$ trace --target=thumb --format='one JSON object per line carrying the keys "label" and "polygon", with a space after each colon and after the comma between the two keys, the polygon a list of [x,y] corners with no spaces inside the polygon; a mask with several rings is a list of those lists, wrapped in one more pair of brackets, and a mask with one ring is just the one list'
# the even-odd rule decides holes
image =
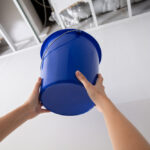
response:
{"label": "thumb", "polygon": [[39,93],[39,89],[41,84],[41,78],[39,77],[34,87],[33,92],[34,93],[38,94]]}
{"label": "thumb", "polygon": [[52,112],[46,109],[41,109],[41,113],[45,113]]}
{"label": "thumb", "polygon": [[75,76],[76,74],[77,79],[83,84],[87,91],[87,92],[91,92],[90,91],[93,86],[86,78],[80,71],[76,71]]}
{"label": "thumb", "polygon": [[95,100],[96,100],[97,94],[95,86],[91,84],[81,72],[77,71],[76,72],[76,76],[78,79],[84,86],[88,94],[88,95],[94,103],[96,103]]}

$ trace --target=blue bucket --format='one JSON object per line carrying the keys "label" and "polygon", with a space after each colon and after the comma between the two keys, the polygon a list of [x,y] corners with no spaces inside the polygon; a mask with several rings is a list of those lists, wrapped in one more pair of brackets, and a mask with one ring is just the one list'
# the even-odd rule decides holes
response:
{"label": "blue bucket", "polygon": [[48,37],[44,42],[41,48],[40,55],[42,60],[41,63],[41,75],[42,81],[40,91],[40,100],[43,105],[49,110],[57,114],[69,116],[77,115],[82,114],[90,110],[95,105],[89,97],[85,89],[78,79],[76,78],[75,74],[76,70],[81,71],[92,84],[95,84],[96,82],[98,72],[99,64],[101,60],[101,50],[99,45],[93,37],[87,33],[83,31],[75,29],[64,29],[55,32]]}

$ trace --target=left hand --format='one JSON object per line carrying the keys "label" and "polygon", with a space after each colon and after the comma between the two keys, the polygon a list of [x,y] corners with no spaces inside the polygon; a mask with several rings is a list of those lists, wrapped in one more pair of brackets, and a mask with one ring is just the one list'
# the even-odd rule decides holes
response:
{"label": "left hand", "polygon": [[27,109],[29,114],[29,119],[31,119],[42,113],[50,112],[49,110],[41,108],[42,106],[42,105],[39,99],[39,90],[41,83],[41,78],[39,77],[30,96],[26,102],[25,101],[24,105]]}

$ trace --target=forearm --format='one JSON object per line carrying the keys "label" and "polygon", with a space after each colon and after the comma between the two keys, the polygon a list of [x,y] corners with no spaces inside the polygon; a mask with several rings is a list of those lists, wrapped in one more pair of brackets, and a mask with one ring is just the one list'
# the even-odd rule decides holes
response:
{"label": "forearm", "polygon": [[39,97],[39,90],[41,83],[41,78],[39,77],[31,94],[27,101],[24,104],[13,111],[4,116],[0,118],[0,141],[2,141],[5,137],[22,124],[26,121],[33,118],[42,113],[46,113],[51,111],[42,108],[41,109],[42,105],[40,102]]}
{"label": "forearm", "polygon": [[149,144],[139,132],[124,116],[114,105],[109,99],[105,99],[107,100],[104,100],[103,107],[102,111],[104,118],[108,131],[110,137],[114,150],[150,150],[150,146]]}
{"label": "forearm", "polygon": [[1,141],[9,134],[18,127],[22,124],[29,119],[29,114],[28,107],[27,107],[24,105],[23,105],[19,107],[13,111],[4,116],[0,118],[0,141]]}

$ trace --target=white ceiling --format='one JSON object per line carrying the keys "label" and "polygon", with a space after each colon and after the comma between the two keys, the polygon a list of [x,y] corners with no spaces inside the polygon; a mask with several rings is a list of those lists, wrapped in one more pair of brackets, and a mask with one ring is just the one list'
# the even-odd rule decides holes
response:
{"label": "white ceiling", "polygon": [[[150,13],[136,17],[129,20],[125,20],[121,23],[111,24],[93,31],[89,31],[99,42],[101,46],[103,55],[102,62],[100,66],[100,71],[103,75],[107,94],[122,112],[126,115],[128,119],[132,121],[145,137],[150,141],[150,131],[149,133],[150,120],[149,116],[150,112],[150,77],[150,72],[149,68],[150,60],[150,41],[149,43],[150,35]],[[0,145],[0,149],[4,150],[8,150],[12,149],[19,150],[33,149],[40,150],[42,149],[47,150],[51,149],[56,150],[74,150],[78,149],[87,150],[98,150],[103,149],[108,150],[112,149],[103,118],[101,113],[97,112],[94,108],[92,111],[80,116],[70,117],[60,116],[52,113],[41,115],[34,119],[27,122],[6,138]],[[0,59],[0,115],[3,115],[13,109],[22,104],[27,99],[33,88],[37,78],[40,74],[40,46],[37,46],[15,55]]]}

